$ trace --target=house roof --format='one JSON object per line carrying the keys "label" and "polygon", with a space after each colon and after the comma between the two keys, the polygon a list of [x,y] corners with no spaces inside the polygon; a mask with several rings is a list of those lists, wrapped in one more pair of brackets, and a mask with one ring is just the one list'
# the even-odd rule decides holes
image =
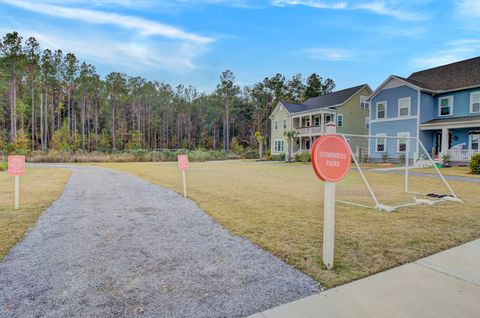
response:
{"label": "house roof", "polygon": [[363,84],[357,86],[333,92],[329,94],[316,97],[308,99],[302,104],[296,104],[281,102],[282,105],[286,108],[288,112],[293,113],[301,112],[306,111],[323,108],[327,108],[343,104],[344,103],[365,86],[369,87],[367,84]]}
{"label": "house roof", "polygon": [[480,86],[480,56],[474,58],[429,69],[413,73],[407,78],[405,80],[413,84],[426,89],[436,91],[448,91],[470,87]]}
{"label": "house roof", "polygon": [[452,124],[462,122],[462,123],[469,122],[475,122],[480,121],[480,115],[475,115],[477,116],[468,116],[458,117],[446,118],[434,119],[421,124],[424,125],[428,125],[447,124]]}

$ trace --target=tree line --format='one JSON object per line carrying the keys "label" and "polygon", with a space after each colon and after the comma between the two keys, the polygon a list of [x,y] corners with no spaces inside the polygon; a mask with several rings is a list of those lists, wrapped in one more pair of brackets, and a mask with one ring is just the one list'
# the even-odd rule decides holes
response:
{"label": "tree line", "polygon": [[15,31],[3,36],[0,43],[0,148],[9,151],[22,150],[26,151],[53,149],[71,151],[110,151],[142,148],[146,149],[175,148],[195,149],[200,148],[229,150],[232,141],[247,147],[257,146],[256,133],[265,136],[264,140],[268,143],[270,124],[269,115],[279,101],[297,103],[309,98],[329,93],[336,87],[332,79],[324,79],[314,72],[306,79],[299,74],[288,79],[280,73],[249,86],[239,87],[232,71],[226,70],[221,74],[215,90],[209,93],[201,92],[193,86],[179,85],[175,87],[162,81],[154,81],[136,76],[129,76],[120,72],[112,72],[103,79],[97,72],[95,66],[78,60],[74,53],[65,53],[61,50],[41,49],[39,42],[33,36],[25,39]]}

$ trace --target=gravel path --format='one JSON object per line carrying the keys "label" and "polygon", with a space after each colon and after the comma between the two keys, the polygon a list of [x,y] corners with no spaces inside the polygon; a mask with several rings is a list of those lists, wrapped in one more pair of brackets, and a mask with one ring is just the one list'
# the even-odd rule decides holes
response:
{"label": "gravel path", "polygon": [[0,264],[0,317],[241,317],[318,292],[319,287],[313,280],[246,240],[233,235],[216,223],[193,203],[173,192],[123,173],[99,168],[73,168],[73,173],[63,195],[42,216],[23,241],[15,246]]}

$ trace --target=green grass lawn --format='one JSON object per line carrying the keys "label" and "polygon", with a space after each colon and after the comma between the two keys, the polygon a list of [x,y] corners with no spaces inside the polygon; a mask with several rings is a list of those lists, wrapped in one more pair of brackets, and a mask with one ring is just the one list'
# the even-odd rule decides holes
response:
{"label": "green grass lawn", "polygon": [[22,239],[25,233],[36,221],[42,212],[52,204],[61,194],[70,175],[70,171],[62,169],[27,168],[26,175],[20,178],[20,210],[14,210],[14,177],[7,176],[7,171],[0,172],[0,183],[1,187],[0,196],[0,260],[3,258],[11,247]]}
{"label": "green grass lawn", "polygon": [[[220,162],[191,163],[187,176],[189,197],[216,220],[234,233],[247,238],[315,278],[326,287],[333,287],[440,251],[480,237],[480,185],[455,181],[450,183],[466,204],[444,203],[433,206],[405,208],[394,213],[378,212],[374,210],[337,204],[336,224],[335,270],[325,270],[322,264],[323,185],[314,175],[310,164],[258,163],[236,161]],[[109,163],[102,166],[125,171],[178,192],[182,192],[181,175],[175,163]],[[376,173],[368,176],[373,186],[385,200],[399,196],[403,189],[403,176]],[[352,172],[338,186],[338,197],[370,201],[357,173]],[[440,185],[436,179],[421,177],[411,177],[412,188],[430,189]]]}
{"label": "green grass lawn", "polygon": [[[480,175],[476,175],[472,174],[469,167],[451,167],[447,168],[441,168],[440,171],[445,175],[454,176],[469,177],[476,178],[480,178]],[[415,171],[427,173],[433,173],[432,169],[428,168],[418,168],[413,170]]]}

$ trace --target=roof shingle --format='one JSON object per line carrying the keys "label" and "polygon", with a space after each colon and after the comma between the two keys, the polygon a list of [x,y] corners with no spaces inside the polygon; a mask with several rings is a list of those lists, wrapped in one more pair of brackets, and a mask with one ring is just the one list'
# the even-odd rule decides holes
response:
{"label": "roof shingle", "polygon": [[406,80],[420,87],[435,91],[449,91],[469,87],[480,86],[480,57],[476,57],[471,59],[466,60],[441,66],[413,73]]}
{"label": "roof shingle", "polygon": [[368,84],[363,84],[357,86],[334,92],[329,94],[316,97],[308,99],[302,104],[296,104],[281,102],[284,107],[291,113],[294,113],[311,110],[330,107],[343,104],[351,97]]}

